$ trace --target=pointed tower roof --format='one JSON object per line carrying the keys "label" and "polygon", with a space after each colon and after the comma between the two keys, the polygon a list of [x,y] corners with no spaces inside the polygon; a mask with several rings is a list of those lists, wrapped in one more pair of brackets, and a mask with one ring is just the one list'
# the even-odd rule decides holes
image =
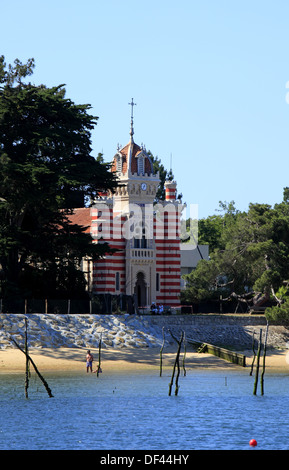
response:
{"label": "pointed tower roof", "polygon": [[131,117],[130,136],[130,140],[128,144],[122,148],[118,150],[117,154],[114,157],[112,165],[112,171],[117,171],[123,174],[138,174],[139,170],[138,159],[142,157],[144,161],[142,166],[143,170],[142,173],[147,173],[145,174],[150,175],[154,173],[153,169],[153,165],[151,160],[144,146],[140,146],[135,143],[133,137],[134,133],[133,120],[133,107],[136,106],[132,97],[131,103],[127,103],[131,106]]}

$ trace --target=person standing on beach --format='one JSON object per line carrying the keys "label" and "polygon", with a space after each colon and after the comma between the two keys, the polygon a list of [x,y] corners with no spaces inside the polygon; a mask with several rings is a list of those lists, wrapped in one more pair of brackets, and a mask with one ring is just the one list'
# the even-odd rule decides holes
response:
{"label": "person standing on beach", "polygon": [[87,374],[89,371],[89,369],[91,373],[92,371],[92,364],[94,359],[92,354],[91,353],[90,350],[87,351],[86,360]]}

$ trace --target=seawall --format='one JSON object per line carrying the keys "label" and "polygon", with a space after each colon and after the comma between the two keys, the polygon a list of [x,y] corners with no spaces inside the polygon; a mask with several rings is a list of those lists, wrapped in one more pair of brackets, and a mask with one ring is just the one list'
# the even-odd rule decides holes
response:
{"label": "seawall", "polygon": [[[259,339],[259,332],[261,328],[265,336],[266,320],[263,315],[214,314],[180,315],[102,315],[91,314],[81,315],[72,314],[68,315],[50,314],[28,314],[28,335],[30,347],[64,347],[97,348],[101,338],[104,347],[124,348],[161,347],[164,333],[166,344],[172,344],[173,340],[170,331],[178,338],[183,330],[186,336],[197,341],[210,343],[218,346],[240,351],[252,348],[252,337]],[[25,323],[23,314],[0,314],[0,349],[15,347],[10,339],[11,334],[16,341],[23,343]],[[289,330],[282,326],[270,326],[267,344],[267,348],[274,348],[285,349],[289,340]]]}
{"label": "seawall", "polygon": [[[180,335],[182,330],[186,333],[187,337],[202,342],[210,343],[218,346],[236,350],[252,349],[253,334],[257,341],[259,339],[260,329],[262,329],[264,340],[267,322],[264,315],[212,314],[200,314],[196,315],[192,315],[178,315],[167,317],[156,317],[152,316],[150,322],[159,328],[163,327],[168,328],[176,335]],[[268,348],[278,348],[282,349],[288,347],[287,342],[289,342],[289,331],[283,326],[277,326],[273,325],[269,327],[267,343]]]}

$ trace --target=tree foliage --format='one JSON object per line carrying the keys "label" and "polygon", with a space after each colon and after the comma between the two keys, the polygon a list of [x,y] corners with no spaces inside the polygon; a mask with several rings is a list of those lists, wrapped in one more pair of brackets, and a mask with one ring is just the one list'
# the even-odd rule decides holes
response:
{"label": "tree foliage", "polygon": [[289,324],[289,299],[285,299],[283,303],[279,305],[273,306],[266,309],[266,317],[269,323],[275,323],[287,325]]}
{"label": "tree foliage", "polygon": [[202,260],[192,273],[186,276],[187,288],[184,294],[184,298],[189,301],[198,302],[202,300],[219,299],[221,294],[223,299],[234,299],[243,304],[245,310],[259,301],[270,300],[278,304],[283,301],[279,296],[283,286],[289,281],[289,190],[285,187],[283,202],[272,207],[267,204],[250,204],[248,212],[240,212],[235,209],[234,203],[220,203],[223,214],[211,217],[199,222],[199,243],[210,243],[210,261]]}
{"label": "tree foliage", "polygon": [[103,253],[104,247],[91,244],[90,235],[85,234],[83,227],[69,224],[68,217],[70,209],[82,206],[97,197],[100,191],[115,188],[115,179],[107,164],[102,164],[91,155],[91,132],[99,119],[89,113],[90,105],[78,105],[66,97],[64,85],[48,88],[44,85],[36,86],[30,83],[25,83],[25,79],[33,73],[34,60],[30,58],[26,64],[22,64],[17,58],[13,65],[6,66],[3,55],[0,59],[0,260],[2,279],[2,287],[11,288],[13,292],[26,290],[32,295],[43,295],[43,286],[62,291],[82,289],[84,280],[75,265],[75,260],[79,260],[86,255],[97,257]]}
{"label": "tree foliage", "polygon": [[[155,173],[159,172],[160,183],[159,184],[155,200],[157,202],[160,200],[165,200],[165,181],[172,181],[174,178],[171,168],[170,170],[166,170],[159,157],[155,156],[149,151],[148,150],[148,154],[151,159],[153,163],[153,169]],[[180,194],[176,197],[180,199],[183,196]]]}

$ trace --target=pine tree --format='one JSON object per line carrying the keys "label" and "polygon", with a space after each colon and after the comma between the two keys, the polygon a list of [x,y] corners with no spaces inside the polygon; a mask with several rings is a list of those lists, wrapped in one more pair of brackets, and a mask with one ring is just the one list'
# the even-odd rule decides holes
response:
{"label": "pine tree", "polygon": [[[66,287],[71,286],[72,279],[79,280],[80,275],[74,261],[86,255],[98,257],[109,247],[92,244],[90,235],[85,233],[82,227],[70,225],[67,217],[72,207],[80,207],[97,197],[100,192],[114,188],[116,184],[114,176],[109,170],[109,165],[101,163],[91,155],[91,132],[97,122],[97,117],[89,114],[90,104],[78,105],[66,97],[64,84],[50,88],[43,85],[37,86],[24,81],[33,73],[34,59],[29,59],[26,65],[16,59],[13,65],[6,66],[3,55],[0,59],[0,266],[2,277],[2,286],[10,287],[14,293],[28,284],[27,279],[41,278],[44,286],[50,278],[53,285],[50,273],[66,281]],[[29,288],[33,296],[33,286],[30,282]],[[78,284],[82,286],[83,278]]]}

